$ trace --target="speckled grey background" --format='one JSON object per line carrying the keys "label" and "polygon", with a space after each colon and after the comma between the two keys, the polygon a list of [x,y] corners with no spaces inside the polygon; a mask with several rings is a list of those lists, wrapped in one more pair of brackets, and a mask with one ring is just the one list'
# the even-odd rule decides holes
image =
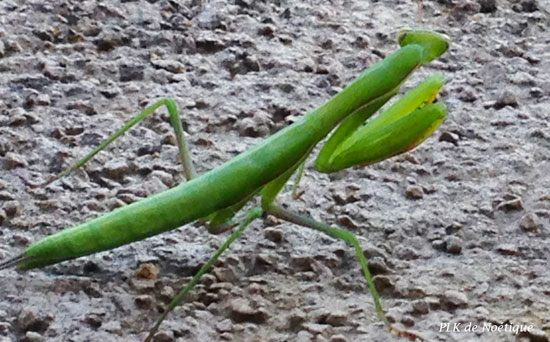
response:
{"label": "speckled grey background", "polygon": [[[548,121],[550,117],[550,3],[546,0],[424,1],[420,25],[416,1],[255,1],[141,0],[137,1],[1,0],[0,11],[0,260],[21,252],[26,245],[49,234],[174,185],[182,180],[174,139],[165,112],[150,118],[79,171],[43,189],[27,189],[18,176],[41,182],[76,160],[147,104],[166,95],[175,98],[182,110],[184,125],[200,173],[215,167],[329,99],[369,65],[396,49],[394,33],[403,26],[424,26],[447,33],[454,42],[449,52],[416,74],[403,88],[409,88],[432,72],[443,72],[448,80],[441,97],[448,105],[451,115],[433,137],[414,151],[368,168],[353,169],[328,176],[316,173],[309,163],[302,184],[304,195],[295,201],[285,192],[278,200],[295,210],[349,228],[360,237],[391,320],[434,341],[548,341],[550,322],[549,230],[550,226],[550,136]],[[167,319],[155,341],[395,341],[377,317],[350,246],[297,226],[269,218],[257,221],[205,279],[187,302]],[[140,341],[163,305],[225,238],[208,235],[202,226],[190,226],[112,251],[29,272],[5,270],[0,273],[0,341]],[[531,325],[532,333],[440,332],[440,323]],[[159,271],[157,280],[140,279],[135,272],[149,262]]]}

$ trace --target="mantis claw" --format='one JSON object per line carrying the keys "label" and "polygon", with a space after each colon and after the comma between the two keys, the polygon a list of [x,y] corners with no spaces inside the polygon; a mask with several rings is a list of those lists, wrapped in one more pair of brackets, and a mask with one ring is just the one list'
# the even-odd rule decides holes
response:
{"label": "mantis claw", "polygon": [[26,187],[34,189],[44,187],[50,184],[56,180],[59,178],[55,176],[52,176],[47,180],[41,183],[33,183],[28,180],[22,176],[18,174],[16,176],[23,182]]}
{"label": "mantis claw", "polygon": [[399,337],[403,337],[415,342],[424,342],[425,340],[424,338],[417,334],[416,333],[404,330],[397,329],[397,328],[392,327],[391,326],[390,331]]}
{"label": "mantis claw", "polygon": [[296,200],[296,199],[300,199],[305,193],[305,191],[304,190],[300,190],[300,191],[292,195],[292,198]]}
{"label": "mantis claw", "polygon": [[0,265],[0,270],[6,269],[9,268],[16,266],[19,262],[23,261],[27,258],[23,255],[25,254],[21,254],[14,257],[13,257],[1,262]]}

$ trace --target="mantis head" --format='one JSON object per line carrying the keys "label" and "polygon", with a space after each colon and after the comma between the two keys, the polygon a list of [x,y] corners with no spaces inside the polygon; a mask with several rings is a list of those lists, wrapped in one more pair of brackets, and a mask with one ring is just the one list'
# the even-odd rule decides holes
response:
{"label": "mantis head", "polygon": [[406,28],[402,28],[397,34],[397,40],[401,47],[411,44],[416,44],[422,46],[424,50],[423,60],[423,64],[426,64],[443,54],[447,50],[450,45],[451,40],[448,36],[444,34],[426,30]]}

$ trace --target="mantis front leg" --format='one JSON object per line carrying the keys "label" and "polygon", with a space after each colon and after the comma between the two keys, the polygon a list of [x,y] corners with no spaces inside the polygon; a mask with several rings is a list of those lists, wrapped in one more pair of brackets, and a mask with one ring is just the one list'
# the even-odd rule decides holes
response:
{"label": "mantis front leg", "polygon": [[433,75],[407,93],[397,102],[374,119],[362,126],[363,122],[380,107],[361,108],[355,113],[351,115],[341,124],[321,150],[314,166],[319,172],[330,173],[356,165],[369,165],[410,150],[417,146],[429,136],[430,136],[446,117],[447,109],[443,103],[432,104],[439,90],[445,84],[442,75]]}

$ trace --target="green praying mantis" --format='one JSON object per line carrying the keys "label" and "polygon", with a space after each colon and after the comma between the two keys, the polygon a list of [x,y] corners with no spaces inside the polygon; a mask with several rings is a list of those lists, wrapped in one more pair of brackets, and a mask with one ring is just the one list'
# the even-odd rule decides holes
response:
{"label": "green praying mantis", "polygon": [[[268,214],[289,222],[316,230],[335,238],[344,240],[353,246],[372,296],[377,313],[390,331],[412,339],[421,338],[416,334],[394,328],[386,317],[359,242],[349,231],[320,222],[278,206],[275,202],[276,197],[293,174],[297,173],[296,185],[302,174],[305,161],[317,144],[334,131],[319,153],[314,165],[319,172],[330,173],[358,165],[369,165],[415,148],[436,130],[447,116],[446,105],[434,101],[444,82],[442,75],[433,75],[410,91],[373,120],[366,121],[398,92],[400,87],[415,70],[443,54],[449,48],[450,40],[446,35],[424,30],[403,29],[396,35],[401,48],[366,70],[354,81],[322,106],[311,111],[299,120],[218,167],[199,176],[195,171],[185,139],[178,109],[173,99],[163,99],[148,107],[74,165],[45,182],[41,187],[52,182],[82,166],[96,154],[136,124],[163,106],[167,108],[176,136],[184,171],[187,181],[173,188],[117,209],[104,215],[52,235],[32,244],[20,255],[0,263],[0,270],[12,266],[25,270],[44,266],[111,249],[167,231],[197,220],[206,223],[210,232],[217,233],[232,230],[230,236],[170,303],[150,331],[145,341],[150,342],[166,316],[198,282],[200,278],[255,219]],[[249,210],[239,219],[236,214],[257,195],[261,198],[260,204]]]}

